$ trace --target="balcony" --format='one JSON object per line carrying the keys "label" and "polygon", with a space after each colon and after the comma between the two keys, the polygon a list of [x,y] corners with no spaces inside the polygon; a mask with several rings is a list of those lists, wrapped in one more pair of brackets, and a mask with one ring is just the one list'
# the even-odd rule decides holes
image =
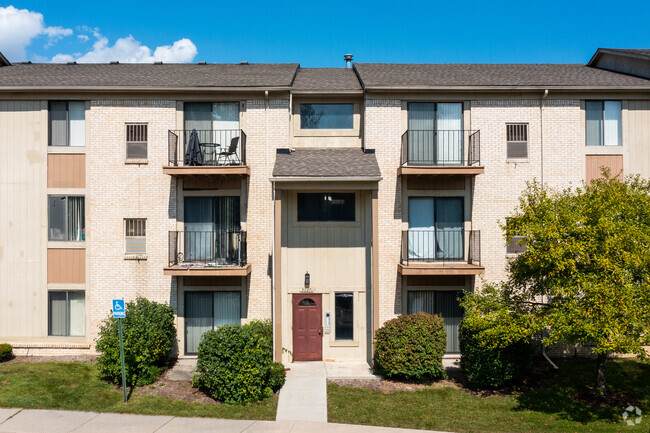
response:
{"label": "balcony", "polygon": [[183,276],[245,276],[251,273],[251,266],[247,262],[247,255],[246,232],[238,230],[214,230],[210,231],[169,231],[169,266],[164,268],[164,275]]}
{"label": "balcony", "polygon": [[484,268],[480,264],[480,231],[475,230],[451,229],[419,229],[402,231],[402,243],[401,262],[398,266],[398,271],[403,275],[476,275],[484,273]]}
{"label": "balcony", "polygon": [[[163,173],[174,176],[223,175],[250,176],[250,169],[246,164],[246,135],[243,130],[237,129],[229,130],[168,130],[168,149],[169,157],[168,165],[163,167]],[[192,139],[192,131],[196,131],[196,137]]]}
{"label": "balcony", "polygon": [[480,166],[480,131],[466,130],[414,130],[410,129],[402,135],[401,164],[398,170],[398,175],[476,175],[484,172],[484,167]]}

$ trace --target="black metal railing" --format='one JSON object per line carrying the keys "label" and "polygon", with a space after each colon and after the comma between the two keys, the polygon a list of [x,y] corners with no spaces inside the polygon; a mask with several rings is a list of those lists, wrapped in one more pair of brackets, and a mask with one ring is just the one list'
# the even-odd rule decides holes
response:
{"label": "black metal railing", "polygon": [[464,263],[480,265],[480,231],[476,230],[452,229],[410,229],[402,232],[402,247],[401,260],[403,264],[424,262],[447,263]]}
{"label": "black metal railing", "polygon": [[[223,166],[246,165],[246,135],[242,129],[228,129],[226,130],[168,130],[168,139],[169,166]],[[197,132],[200,156],[190,147],[190,138],[193,131]]]}
{"label": "black metal railing", "polygon": [[471,166],[480,164],[480,131],[466,130],[415,130],[409,129],[402,136],[401,164],[419,166]]}
{"label": "black metal railing", "polygon": [[231,265],[242,266],[247,263],[247,255],[246,232],[239,230],[215,230],[211,231],[169,231],[169,266],[202,266],[206,267]]}

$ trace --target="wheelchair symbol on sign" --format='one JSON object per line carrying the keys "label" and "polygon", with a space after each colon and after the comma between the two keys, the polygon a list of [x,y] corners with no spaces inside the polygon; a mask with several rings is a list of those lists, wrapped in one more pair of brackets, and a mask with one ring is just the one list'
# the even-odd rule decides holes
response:
{"label": "wheelchair symbol on sign", "polygon": [[125,318],[125,309],[124,300],[113,300],[113,317],[116,318]]}

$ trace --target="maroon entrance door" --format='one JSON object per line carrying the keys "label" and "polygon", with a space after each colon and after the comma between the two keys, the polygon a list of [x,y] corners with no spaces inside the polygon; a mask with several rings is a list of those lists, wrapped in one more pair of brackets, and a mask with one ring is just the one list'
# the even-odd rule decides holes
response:
{"label": "maroon entrance door", "polygon": [[292,299],[293,309],[293,356],[295,361],[322,361],[322,315],[321,294],[294,294]]}

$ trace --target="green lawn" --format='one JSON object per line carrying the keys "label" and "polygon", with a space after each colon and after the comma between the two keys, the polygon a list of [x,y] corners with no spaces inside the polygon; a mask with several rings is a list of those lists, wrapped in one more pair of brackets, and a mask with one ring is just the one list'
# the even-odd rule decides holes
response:
{"label": "green lawn", "polygon": [[550,374],[537,388],[525,392],[481,397],[450,387],[388,394],[366,389],[328,384],[328,417],[330,422],[463,432],[648,432],[650,425],[650,364],[632,360],[616,360],[608,363],[608,380],[611,390],[618,400],[626,400],[626,396],[636,402],[647,415],[639,426],[631,427],[622,422],[621,414],[627,403],[617,402],[613,404],[590,405],[577,400],[572,396],[587,391],[595,377],[595,360],[568,360],[560,363],[560,371]]}
{"label": "green lawn", "polygon": [[222,404],[216,405],[197,402],[189,402],[163,397],[133,393],[127,405],[122,402],[123,393],[99,379],[98,372],[95,366],[81,363],[17,363],[7,365],[0,364],[0,407],[40,408],[159,415],[169,415],[189,417],[208,417],[236,419],[275,420],[278,397],[273,397],[257,403],[243,406]]}

